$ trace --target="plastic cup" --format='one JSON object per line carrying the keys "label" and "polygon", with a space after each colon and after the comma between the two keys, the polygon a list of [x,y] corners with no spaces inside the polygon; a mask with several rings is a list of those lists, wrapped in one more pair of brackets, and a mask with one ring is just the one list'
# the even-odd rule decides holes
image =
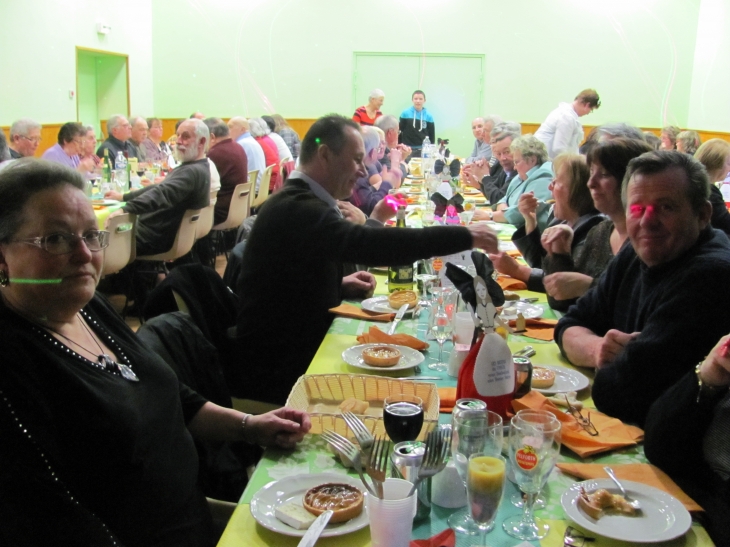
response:
{"label": "plastic cup", "polygon": [[417,510],[415,493],[406,498],[412,487],[412,482],[401,479],[387,478],[383,485],[384,499],[379,499],[371,495],[367,495],[367,512],[369,517],[372,547],[409,547],[412,534],[412,524]]}

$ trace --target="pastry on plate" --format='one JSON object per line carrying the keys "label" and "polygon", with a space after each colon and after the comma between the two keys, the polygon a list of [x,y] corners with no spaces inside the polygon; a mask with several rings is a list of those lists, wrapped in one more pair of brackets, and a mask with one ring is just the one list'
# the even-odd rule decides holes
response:
{"label": "pastry on plate", "polygon": [[398,309],[405,304],[408,304],[408,309],[411,309],[415,307],[418,301],[418,295],[413,290],[396,290],[388,296],[388,304],[394,309]]}
{"label": "pastry on plate", "polygon": [[303,505],[306,510],[317,516],[330,508],[333,512],[330,523],[344,522],[360,515],[363,508],[363,493],[357,488],[345,483],[326,483],[309,489],[303,496]]}
{"label": "pastry on plate", "polygon": [[534,367],[532,375],[531,386],[532,388],[541,389],[546,389],[552,387],[555,381],[555,372],[549,369],[541,367]]}
{"label": "pastry on plate", "polygon": [[401,357],[401,352],[396,347],[385,345],[379,345],[377,346],[373,346],[363,349],[362,356],[364,363],[370,366],[379,367],[391,367],[397,365]]}

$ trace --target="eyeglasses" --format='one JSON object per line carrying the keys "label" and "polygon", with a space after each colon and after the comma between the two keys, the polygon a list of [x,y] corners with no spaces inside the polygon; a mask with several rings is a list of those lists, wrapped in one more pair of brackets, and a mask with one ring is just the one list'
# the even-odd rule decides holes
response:
{"label": "eyeglasses", "polygon": [[589,435],[598,437],[599,433],[595,426],[590,419],[590,410],[588,413],[588,418],[583,417],[581,411],[570,403],[567,396],[565,396],[566,403],[568,406],[568,412],[575,418],[577,422]]}
{"label": "eyeglasses", "polygon": [[91,230],[86,232],[81,236],[69,233],[59,232],[44,236],[32,238],[15,240],[15,242],[30,244],[40,248],[51,254],[56,255],[69,254],[75,249],[79,241],[83,241],[89,251],[96,252],[106,248],[109,244],[109,231]]}
{"label": "eyeglasses", "polygon": [[583,547],[586,542],[594,542],[595,538],[586,536],[584,535],[574,528],[570,526],[568,526],[565,532],[563,540],[564,547]]}
{"label": "eyeglasses", "polygon": [[20,137],[31,142],[35,144],[40,144],[42,140],[41,137],[33,137],[33,138],[22,135],[20,135]]}

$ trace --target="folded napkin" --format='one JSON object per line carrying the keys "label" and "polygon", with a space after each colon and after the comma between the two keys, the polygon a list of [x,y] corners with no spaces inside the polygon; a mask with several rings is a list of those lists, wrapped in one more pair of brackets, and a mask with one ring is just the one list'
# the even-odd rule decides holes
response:
{"label": "folded napkin", "polygon": [[371,326],[368,332],[358,336],[357,339],[360,344],[371,343],[376,343],[400,345],[408,347],[418,351],[424,350],[428,348],[429,344],[414,337],[406,334],[399,334],[389,335],[382,331],[377,326]]}
{"label": "folded napkin", "polygon": [[442,387],[437,389],[438,393],[440,402],[440,413],[451,413],[456,402],[456,387]]}
{"label": "folded napkin", "polygon": [[[688,511],[703,511],[703,508],[685,493],[681,489],[671,478],[658,468],[651,464],[635,463],[637,464],[610,464],[618,478],[644,484],[661,490],[674,497],[683,504]],[[603,468],[603,464],[586,464],[580,463],[576,464],[560,463],[556,466],[566,473],[581,479],[605,479],[609,478]]]}
{"label": "folded napkin", "polygon": [[[514,334],[517,334],[545,341],[552,341],[554,336],[554,328],[557,323],[557,320],[549,319],[526,319],[525,322],[526,331],[517,333]],[[516,320],[510,320],[509,325],[514,328],[516,327]]]}
{"label": "folded napkin", "polygon": [[342,304],[329,310],[330,312],[340,316],[372,321],[390,322],[394,319],[395,315],[394,313],[377,313],[368,311],[347,303],[342,303]]}
{"label": "folded napkin", "polygon": [[522,281],[506,276],[498,276],[496,282],[501,286],[503,290],[523,290],[527,289],[527,285]]}
{"label": "folded napkin", "polygon": [[523,255],[522,254],[519,250],[515,249],[511,249],[513,250],[508,250],[504,253],[511,257],[516,258],[520,257]]}
{"label": "folded napkin", "polygon": [[428,539],[414,540],[410,542],[410,547],[455,547],[456,540],[454,531],[449,528],[441,532]]}
{"label": "folded napkin", "polygon": [[592,437],[579,425],[574,417],[560,409],[550,401],[540,392],[533,390],[521,398],[513,400],[512,405],[515,412],[523,409],[542,410],[552,412],[562,424],[562,443],[581,457],[585,457],[623,447],[635,445],[643,439],[644,433],[639,427],[627,425],[615,418],[610,417],[594,409],[583,408],[581,412],[586,419],[590,411],[590,419],[600,434]]}

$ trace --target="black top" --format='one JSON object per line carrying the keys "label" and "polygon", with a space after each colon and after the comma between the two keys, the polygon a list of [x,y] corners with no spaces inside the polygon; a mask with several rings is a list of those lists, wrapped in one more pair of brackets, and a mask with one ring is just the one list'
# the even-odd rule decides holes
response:
{"label": "black top", "polygon": [[11,148],[8,149],[11,157],[11,159],[19,159],[23,157],[20,153]]}
{"label": "black top", "polygon": [[283,404],[297,378],[306,371],[333,319],[328,309],[341,304],[342,263],[347,262],[368,265],[395,265],[413,262],[421,258],[455,253],[472,247],[471,233],[465,227],[434,227],[422,229],[387,229],[356,225],[342,219],[336,210],[317,197],[302,179],[289,179],[281,190],[268,199],[262,207],[246,244],[237,290],[240,300],[237,328],[240,345],[239,378],[228,377],[232,395]]}
{"label": "black top", "polygon": [[209,516],[197,487],[198,457],[186,424],[206,401],[179,382],[172,370],[157,355],[147,350],[105,300],[97,296],[81,311],[91,327],[114,350],[120,362],[128,363],[141,381],[132,383],[85,360],[41,329],[0,305],[0,345],[4,362],[0,374],[0,500],[0,544],[27,545],[104,545],[114,535],[124,546],[208,545]]}
{"label": "black top", "polygon": [[709,200],[712,205],[712,211],[711,222],[712,226],[730,235],[730,213],[729,213],[720,189],[713,184],[709,185],[711,190]]}
{"label": "black top", "polygon": [[126,141],[122,141],[111,135],[98,147],[96,154],[99,158],[103,158],[105,149],[109,149],[109,157],[112,163],[112,170],[114,167],[114,161],[119,151],[126,153],[127,158],[138,157],[137,150],[135,146],[128,140]]}
{"label": "black top", "polygon": [[630,342],[612,364],[598,370],[593,384],[592,395],[597,408],[607,414],[625,421],[643,425],[650,406],[659,396],[700,361],[723,335],[730,332],[730,315],[716,311],[730,309],[730,242],[725,234],[708,226],[700,235],[697,242],[681,256],[667,263],[649,268],[639,258],[631,245],[625,245],[610,264],[596,285],[577,301],[555,327],[555,339],[562,349],[562,336],[566,329],[575,326],[585,327],[602,337],[610,329],[617,329],[625,333],[641,332],[639,336]]}
{"label": "black top", "polygon": [[510,182],[517,174],[516,170],[509,172],[505,171],[498,161],[490,169],[490,174],[484,177],[481,182],[482,192],[489,201],[492,206],[496,205],[505,195]]}

